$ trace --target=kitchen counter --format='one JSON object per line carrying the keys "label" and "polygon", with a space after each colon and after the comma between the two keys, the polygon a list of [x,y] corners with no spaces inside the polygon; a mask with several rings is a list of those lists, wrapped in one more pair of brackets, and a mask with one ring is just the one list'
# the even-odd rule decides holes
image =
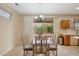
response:
{"label": "kitchen counter", "polygon": [[79,34],[62,34],[64,35],[68,35],[75,36],[79,36]]}

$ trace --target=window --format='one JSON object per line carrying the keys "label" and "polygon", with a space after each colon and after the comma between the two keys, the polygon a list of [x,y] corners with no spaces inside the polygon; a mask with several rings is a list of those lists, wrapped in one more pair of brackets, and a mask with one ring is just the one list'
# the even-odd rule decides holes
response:
{"label": "window", "polygon": [[75,29],[79,29],[79,19],[75,19]]}
{"label": "window", "polygon": [[10,19],[10,15],[11,17],[10,13],[7,12],[1,9],[0,10],[0,16]]}
{"label": "window", "polygon": [[37,20],[39,19],[35,20],[34,18],[33,23],[33,30],[34,28],[33,33],[33,39],[37,38],[41,39],[39,38],[44,38],[42,39],[46,38],[50,41],[47,42],[52,43],[53,41],[53,33],[54,35],[53,28],[53,18],[44,18],[44,20]]}
{"label": "window", "polygon": [[46,18],[43,20],[33,20],[34,32],[35,32],[38,33],[36,32],[47,33],[53,33],[53,19],[51,18]]}

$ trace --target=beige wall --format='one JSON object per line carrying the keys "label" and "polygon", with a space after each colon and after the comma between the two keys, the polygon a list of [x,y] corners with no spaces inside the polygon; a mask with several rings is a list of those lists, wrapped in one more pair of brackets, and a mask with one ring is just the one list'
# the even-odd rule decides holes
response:
{"label": "beige wall", "polygon": [[28,38],[27,42],[30,43],[32,39],[33,29],[33,22],[34,16],[25,16],[24,19],[24,32],[27,36]]}
{"label": "beige wall", "polygon": [[10,13],[11,13],[11,19],[9,20],[5,19],[7,18],[0,17],[0,55],[2,55],[8,51],[9,50],[15,47],[19,44],[21,43],[21,42],[20,38],[22,33],[23,33],[23,16],[18,14],[14,11],[12,10],[14,9],[10,8],[7,4],[0,4],[0,8]]}
{"label": "beige wall", "polygon": [[[28,41],[31,40],[32,40],[32,36],[33,30],[32,32],[33,28],[33,22],[32,22],[34,17],[36,16],[23,16],[17,13],[11,8],[6,4],[0,4],[0,8],[7,11],[7,12],[11,13],[11,19],[9,20],[4,19],[6,18],[0,17],[0,55],[11,49],[15,47],[19,44],[21,44],[21,39],[20,41],[21,36],[23,33],[27,33],[28,38],[29,37]],[[57,36],[61,33],[66,34],[75,34],[75,30],[74,29],[62,30],[60,28],[60,21],[64,19],[65,18],[66,19],[70,19],[72,23],[73,21],[73,19],[77,17],[75,16],[46,16],[44,17],[49,17],[54,18],[54,36],[56,40]]]}

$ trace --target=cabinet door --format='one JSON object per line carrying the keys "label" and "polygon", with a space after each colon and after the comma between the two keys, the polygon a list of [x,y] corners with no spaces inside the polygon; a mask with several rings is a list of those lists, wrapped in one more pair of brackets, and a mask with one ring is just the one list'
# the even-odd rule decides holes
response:
{"label": "cabinet door", "polygon": [[65,35],[64,38],[64,45],[70,45],[70,35]]}
{"label": "cabinet door", "polygon": [[61,23],[61,29],[69,29],[70,27],[70,20],[62,20]]}
{"label": "cabinet door", "polygon": [[[78,47],[79,45],[79,38],[78,41],[77,40],[78,43]],[[78,37],[79,37],[79,36],[78,35]]]}

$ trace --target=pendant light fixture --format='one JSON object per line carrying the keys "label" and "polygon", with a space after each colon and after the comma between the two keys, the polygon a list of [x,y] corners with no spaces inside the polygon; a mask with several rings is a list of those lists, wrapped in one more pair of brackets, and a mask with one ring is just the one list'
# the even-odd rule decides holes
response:
{"label": "pendant light fixture", "polygon": [[39,3],[39,16],[35,16],[35,19],[38,20],[44,20],[44,18],[42,14],[42,5],[43,4]]}

